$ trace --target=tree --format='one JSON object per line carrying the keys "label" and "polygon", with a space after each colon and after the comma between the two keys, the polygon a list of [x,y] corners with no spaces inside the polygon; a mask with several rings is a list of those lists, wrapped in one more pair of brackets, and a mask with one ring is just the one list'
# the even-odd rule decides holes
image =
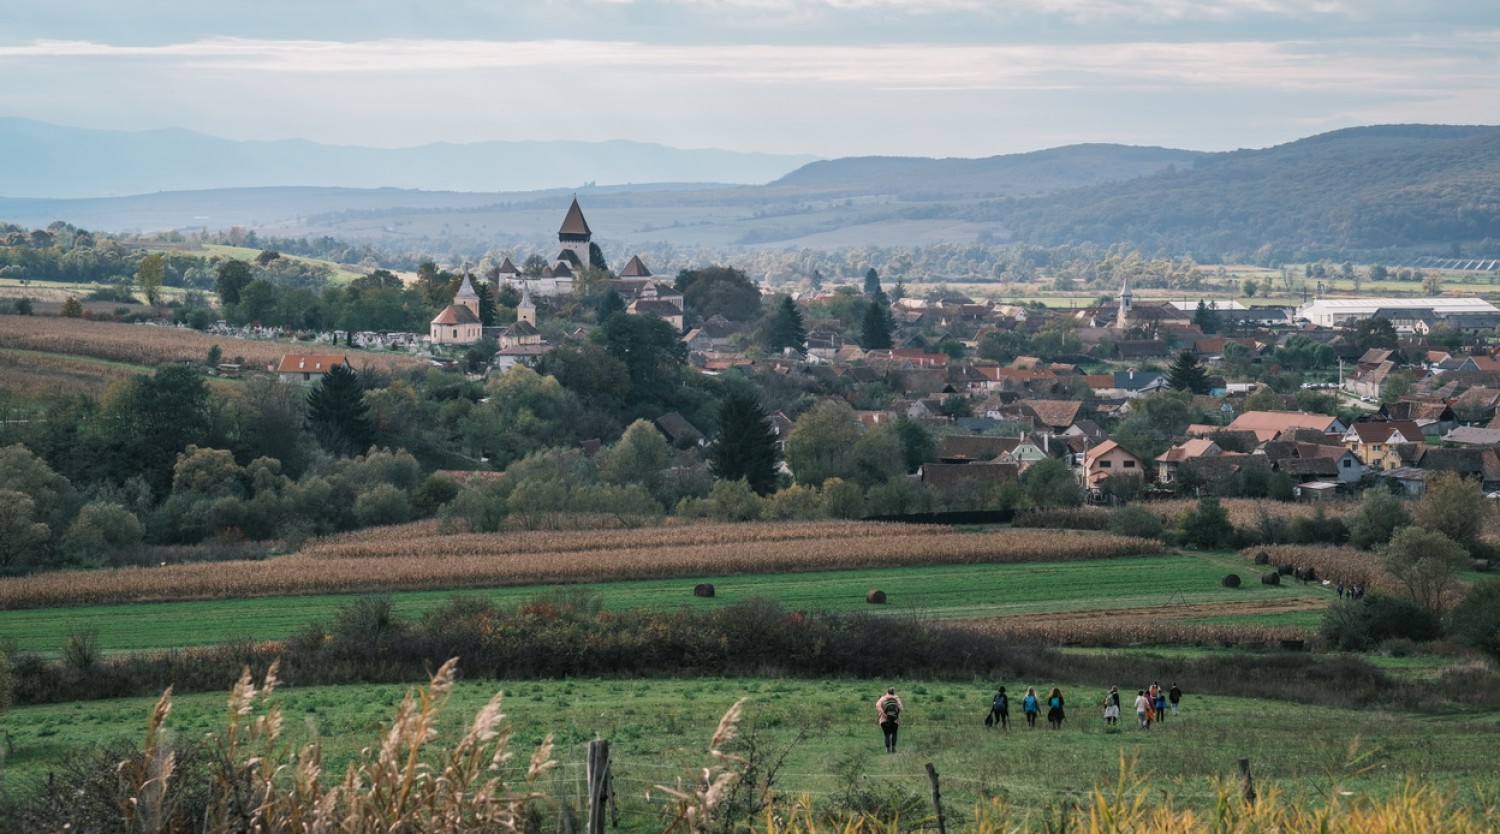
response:
{"label": "tree", "polygon": [[867,350],[882,349],[890,349],[892,345],[892,335],[887,311],[882,309],[878,301],[872,301],[867,306],[861,320],[861,335],[860,342],[862,347]]}
{"label": "tree", "polygon": [[273,262],[281,258],[281,254],[277,251],[272,249],[264,249],[255,256],[255,262],[261,266],[267,266]]}
{"label": "tree", "polygon": [[1169,384],[1174,390],[1185,391],[1195,394],[1207,394],[1209,390],[1207,379],[1207,372],[1194,352],[1184,349],[1178,353],[1168,371]]}
{"label": "tree", "polygon": [[1351,326],[1353,343],[1359,351],[1363,352],[1373,348],[1394,349],[1398,344],[1398,336],[1392,323],[1384,318],[1373,317],[1356,321]]}
{"label": "tree", "polygon": [[1445,596],[1455,583],[1457,573],[1465,567],[1468,561],[1468,554],[1462,545],[1442,533],[1412,526],[1397,531],[1388,543],[1378,550],[1382,567],[1403,586],[1411,601],[1440,617],[1446,605]]}
{"label": "tree", "polygon": [[606,273],[610,272],[608,261],[598,243],[591,241],[589,245],[589,262],[588,267],[592,269],[599,270]]}
{"label": "tree", "polygon": [[872,267],[866,271],[864,278],[863,291],[866,296],[872,297],[881,291],[881,286],[879,276],[875,269]]}
{"label": "tree", "polygon": [[1478,482],[1466,479],[1456,473],[1445,472],[1427,480],[1425,493],[1413,510],[1412,521],[1416,526],[1442,534],[1471,552],[1479,545],[1485,519],[1493,512]]}
{"label": "tree", "polygon": [[861,425],[848,404],[841,400],[825,399],[801,416],[785,440],[784,448],[787,463],[799,483],[818,485],[831,478],[851,479],[850,450],[861,435]]}
{"label": "tree", "polygon": [[1205,549],[1213,549],[1227,545],[1234,531],[1226,510],[1216,497],[1201,497],[1196,507],[1185,512],[1178,523],[1186,543]]}
{"label": "tree", "polygon": [[51,535],[49,527],[36,517],[36,504],[29,495],[12,489],[0,488],[0,568],[10,568],[28,564],[38,559]]}
{"label": "tree", "polygon": [[939,446],[937,438],[921,423],[903,416],[895,423],[894,430],[901,443],[906,471],[914,474],[922,464],[936,460]]}
{"label": "tree", "polygon": [[1205,301],[1200,299],[1194,314],[1194,322],[1204,334],[1215,334],[1218,330],[1218,318],[1217,311],[1209,306]]}
{"label": "tree", "polygon": [[105,501],[94,501],[84,506],[72,523],[62,541],[62,550],[72,564],[94,567],[104,564],[108,555],[114,552],[133,549],[143,541],[144,528],[136,517],[122,505]]}
{"label": "tree", "polygon": [[374,441],[374,431],[368,414],[369,408],[364,399],[364,388],[356,372],[342,364],[336,364],[309,393],[307,419],[310,430],[323,448],[336,456],[352,456],[364,453]]}
{"label": "tree", "polygon": [[478,301],[479,315],[481,326],[485,328],[494,327],[496,323],[495,294],[490,284],[485,281],[474,282],[474,288]]}
{"label": "tree", "polygon": [[765,496],[775,490],[777,465],[781,457],[778,438],[753,391],[746,389],[736,389],[722,402],[718,411],[719,434],[708,450],[710,470],[718,479],[731,481],[744,480],[757,495]]}
{"label": "tree", "polygon": [[1241,285],[1242,291],[1247,298],[1254,298],[1260,288],[1259,283],[1251,278],[1246,278]]}
{"label": "tree", "polygon": [[164,256],[158,253],[154,253],[144,256],[137,266],[136,276],[137,284],[146,295],[148,303],[152,305],[159,304],[161,297],[161,288],[164,282],[166,262]]}
{"label": "tree", "polygon": [[600,296],[595,308],[596,321],[601,324],[617,313],[622,313],[626,312],[626,306],[617,292],[612,288],[607,288]]}
{"label": "tree", "polygon": [[60,315],[68,318],[81,318],[83,311],[81,303],[76,297],[70,296],[62,303],[60,311]]}
{"label": "tree", "polygon": [[784,296],[772,315],[766,329],[766,345],[768,350],[774,353],[779,353],[785,348],[792,348],[801,352],[806,346],[806,336],[802,316],[796,304],[790,296]]}
{"label": "tree", "polygon": [[630,386],[626,398],[627,405],[649,404],[668,405],[677,399],[682,383],[682,370],[686,363],[688,350],[671,324],[654,316],[613,315],[592,336],[610,356],[626,365]]}
{"label": "tree", "polygon": [[209,408],[209,391],[199,368],[169,364],[148,375],[137,375],[118,385],[107,394],[101,408],[101,419],[96,425],[104,446],[100,458],[113,480],[121,482],[136,474],[144,476],[158,495],[167,492],[178,453],[195,444],[205,444],[212,426]]}
{"label": "tree", "polygon": [[1397,402],[1409,393],[1414,388],[1414,380],[1411,371],[1399,370],[1389,374],[1381,390],[1379,400],[1382,404],[1391,404]]}
{"label": "tree", "polygon": [[1422,279],[1422,291],[1424,296],[1431,297],[1441,296],[1443,289],[1443,284],[1441,275],[1434,273],[1426,276]]}
{"label": "tree", "polygon": [[704,269],[679,271],[674,288],[683,295],[685,310],[696,322],[718,315],[730,321],[745,322],[756,320],[761,314],[761,295],[758,287],[742,270],[721,266],[711,266]]}
{"label": "tree", "polygon": [[254,279],[253,271],[247,262],[231,258],[220,262],[216,270],[215,288],[223,305],[239,304],[241,290]]}
{"label": "tree", "polygon": [[663,472],[668,464],[670,451],[664,435],[648,420],[635,420],[614,445],[600,452],[598,460],[601,476],[606,483],[620,485],[639,484],[655,496],[661,491]]}
{"label": "tree", "polygon": [[1031,465],[1021,476],[1021,485],[1031,506],[1036,507],[1076,506],[1083,503],[1083,493],[1071,470],[1063,461],[1053,458],[1047,458]]}

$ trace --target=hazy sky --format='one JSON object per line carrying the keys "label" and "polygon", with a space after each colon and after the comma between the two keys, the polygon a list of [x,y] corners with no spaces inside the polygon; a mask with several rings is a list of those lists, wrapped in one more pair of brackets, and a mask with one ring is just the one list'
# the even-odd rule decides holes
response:
{"label": "hazy sky", "polygon": [[1339,127],[1394,122],[1500,123],[1500,3],[1495,0],[426,0],[48,0],[6,3],[0,14],[0,114],[103,129],[183,127],[235,139],[303,138],[322,142],[386,146],[507,139],[631,139],[671,145],[842,156],[868,154],[977,157],[1083,142],[1115,142],[1209,150],[1267,146]]}

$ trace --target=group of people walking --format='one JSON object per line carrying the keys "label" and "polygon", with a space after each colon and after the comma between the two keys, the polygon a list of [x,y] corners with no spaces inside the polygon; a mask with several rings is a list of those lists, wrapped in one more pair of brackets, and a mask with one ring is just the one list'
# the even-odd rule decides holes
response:
{"label": "group of people walking", "polygon": [[[1138,690],[1134,703],[1139,729],[1149,730],[1152,724],[1164,721],[1169,709],[1172,716],[1177,716],[1183,692],[1175,682],[1166,690],[1154,682],[1149,687]],[[1034,687],[1028,687],[1019,704],[1028,729],[1033,729],[1045,706],[1049,726],[1055,730],[1061,728],[1066,718],[1066,701],[1060,688],[1054,686],[1045,697],[1039,696]],[[895,753],[904,704],[891,687],[876,702],[877,720],[883,732],[887,753]],[[1009,729],[1011,701],[1006,687],[1000,686],[993,697],[990,709],[984,720],[985,726]],[[1121,718],[1121,696],[1117,686],[1111,686],[1101,701],[1106,726],[1116,726]]]}

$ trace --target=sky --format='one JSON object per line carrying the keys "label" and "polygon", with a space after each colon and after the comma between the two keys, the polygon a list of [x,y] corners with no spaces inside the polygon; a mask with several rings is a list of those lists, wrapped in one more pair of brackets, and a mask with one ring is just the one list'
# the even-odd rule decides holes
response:
{"label": "sky", "polygon": [[1210,150],[1266,147],[1342,127],[1396,123],[1500,124],[1500,4],[1493,0],[425,0],[49,0],[6,3],[0,14],[0,114],[81,127],[133,130],[179,127],[229,139],[303,139],[332,144],[401,147],[436,142],[630,139],[680,147],[840,156],[883,155],[983,157],[1093,141]]}

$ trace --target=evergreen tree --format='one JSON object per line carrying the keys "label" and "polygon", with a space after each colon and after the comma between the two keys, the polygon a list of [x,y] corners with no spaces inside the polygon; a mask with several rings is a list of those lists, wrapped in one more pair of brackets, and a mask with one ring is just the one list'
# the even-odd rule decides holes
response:
{"label": "evergreen tree", "polygon": [[903,281],[898,280],[889,297],[894,301],[899,301],[906,297],[907,291]]}
{"label": "evergreen tree", "polygon": [[866,307],[861,324],[861,336],[860,341],[863,348],[867,350],[878,349],[890,349],[892,345],[892,335],[889,319],[889,313],[877,302],[872,301]]}
{"label": "evergreen tree", "polygon": [[1205,301],[1200,299],[1194,315],[1194,324],[1205,334],[1215,334],[1218,330],[1218,318],[1216,309],[1210,307]]}
{"label": "evergreen tree", "polygon": [[806,341],[805,327],[800,310],[790,296],[784,296],[771,318],[767,328],[766,340],[768,349],[776,354],[789,347],[801,351],[805,349]]}
{"label": "evergreen tree", "polygon": [[1179,352],[1167,372],[1169,385],[1175,390],[1188,391],[1194,394],[1204,394],[1208,393],[1207,372],[1193,352],[1186,350]]}
{"label": "evergreen tree", "polygon": [[475,294],[478,298],[479,316],[482,327],[494,327],[496,323],[495,300],[495,294],[488,282],[480,281],[474,283]]}
{"label": "evergreen tree", "polygon": [[867,270],[864,279],[864,284],[863,291],[866,296],[873,296],[882,291],[881,285],[877,271],[872,267]]}
{"label": "evergreen tree", "polygon": [[596,321],[601,324],[613,315],[625,312],[626,306],[614,288],[610,288],[601,294],[595,308]]}
{"label": "evergreen tree", "polygon": [[350,456],[364,453],[374,441],[374,433],[364,398],[363,385],[354,371],[342,364],[334,366],[310,392],[308,399],[308,426],[320,444],[333,455]]}
{"label": "evergreen tree", "polygon": [[235,259],[227,259],[219,264],[216,271],[216,277],[215,288],[223,304],[239,304],[241,290],[253,280],[253,272],[247,262]]}
{"label": "evergreen tree", "polygon": [[719,435],[708,451],[710,469],[717,478],[724,481],[745,480],[758,495],[766,495],[775,490],[777,465],[781,457],[777,436],[753,392],[749,390],[737,390],[730,393],[718,410]]}
{"label": "evergreen tree", "polygon": [[610,273],[608,262],[599,245],[595,242],[591,241],[589,245],[589,268],[600,270],[601,272]]}

